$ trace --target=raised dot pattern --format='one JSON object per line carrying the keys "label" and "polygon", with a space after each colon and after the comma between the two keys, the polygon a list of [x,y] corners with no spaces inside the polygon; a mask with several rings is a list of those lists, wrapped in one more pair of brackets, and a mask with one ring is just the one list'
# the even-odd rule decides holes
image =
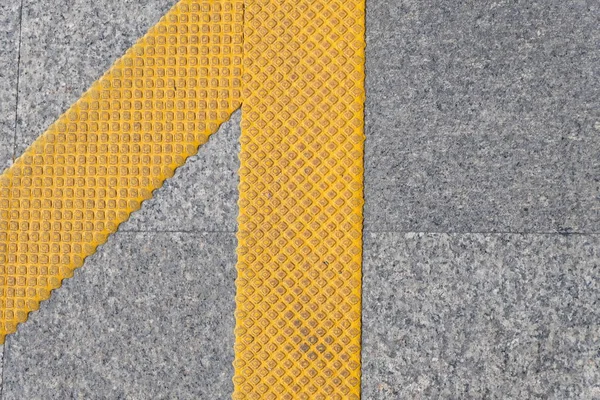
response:
{"label": "raised dot pattern", "polygon": [[360,395],[361,266],[362,254],[364,112],[365,0],[247,0],[245,14],[244,96],[241,145],[240,198],[235,360],[234,399],[358,399]]}
{"label": "raised dot pattern", "polygon": [[243,49],[243,1],[203,1],[183,0],[175,6],[63,115],[0,177],[0,343],[44,300],[91,254],[146,199],[192,155],[241,104]]}

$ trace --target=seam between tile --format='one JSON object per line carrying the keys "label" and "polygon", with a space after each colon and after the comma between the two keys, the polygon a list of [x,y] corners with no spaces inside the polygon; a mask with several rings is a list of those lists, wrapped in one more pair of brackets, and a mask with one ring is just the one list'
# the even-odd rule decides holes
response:
{"label": "seam between tile", "polygon": [[4,399],[4,394],[3,390],[5,382],[5,356],[7,343],[6,340],[2,347],[2,369],[1,373],[0,392],[0,399]]}
{"label": "seam between tile", "polygon": [[[16,85],[16,91],[15,114],[14,125],[13,144],[13,148],[12,161],[14,162],[16,158],[17,142],[18,115],[19,99],[19,87],[20,77],[21,55],[22,32],[22,28],[23,6],[24,0],[21,0],[19,12],[19,25],[18,48],[17,70]],[[3,394],[0,388],[0,397],[1,399]]]}
{"label": "seam between tile", "polygon": [[551,236],[549,235],[570,236],[596,236],[600,235],[600,232],[571,232],[549,231],[425,231],[403,230],[364,230],[364,233],[384,233],[413,234],[435,234],[458,235],[478,234],[487,235],[544,235]]}

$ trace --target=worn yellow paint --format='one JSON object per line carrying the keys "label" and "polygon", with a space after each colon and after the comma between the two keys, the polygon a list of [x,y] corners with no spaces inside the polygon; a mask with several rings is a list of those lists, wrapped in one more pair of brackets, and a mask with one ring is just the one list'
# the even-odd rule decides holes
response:
{"label": "worn yellow paint", "polygon": [[236,327],[235,399],[357,399],[360,395],[360,341],[364,117],[364,0],[182,0],[121,58],[0,177],[0,340],[10,333],[77,268],[134,211],[199,148],[243,102]]}

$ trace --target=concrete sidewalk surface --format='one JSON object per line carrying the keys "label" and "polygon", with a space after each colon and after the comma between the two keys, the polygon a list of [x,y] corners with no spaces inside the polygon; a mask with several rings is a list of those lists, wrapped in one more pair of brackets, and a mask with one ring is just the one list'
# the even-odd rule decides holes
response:
{"label": "concrete sidewalk surface", "polygon": [[[600,4],[596,1],[521,0],[467,1],[367,0],[367,79],[363,334],[363,399],[600,399]],[[228,123],[74,275],[4,344],[1,399],[228,399],[232,393],[233,327],[239,136],[240,113]],[[176,2],[172,0],[0,0],[0,169],[5,168]]]}

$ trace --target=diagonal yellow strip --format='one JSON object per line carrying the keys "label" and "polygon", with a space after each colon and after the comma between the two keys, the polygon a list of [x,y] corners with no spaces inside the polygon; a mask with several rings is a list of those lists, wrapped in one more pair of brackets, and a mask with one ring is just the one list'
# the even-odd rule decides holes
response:
{"label": "diagonal yellow strip", "polygon": [[121,58],[0,177],[0,343],[4,342],[5,335],[15,332],[17,325],[26,320],[29,312],[38,309],[40,303],[82,264],[133,211],[139,209],[142,201],[151,197],[154,190],[193,154],[241,104],[243,37],[243,1],[208,1],[182,0]]}
{"label": "diagonal yellow strip", "polygon": [[360,394],[360,357],[363,188],[365,0],[246,0],[245,20],[244,91],[241,150],[239,231],[234,399],[358,399]]}

